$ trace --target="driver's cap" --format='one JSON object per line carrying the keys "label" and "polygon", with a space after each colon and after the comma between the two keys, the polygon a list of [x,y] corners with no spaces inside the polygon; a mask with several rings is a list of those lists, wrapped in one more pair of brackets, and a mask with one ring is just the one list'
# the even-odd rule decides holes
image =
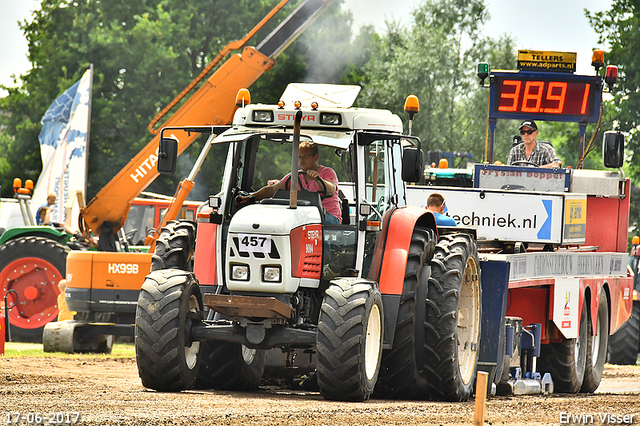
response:
{"label": "driver's cap", "polygon": [[536,130],[538,130],[536,123],[532,120],[526,120],[522,122],[523,123],[519,126],[519,130],[522,130],[523,127],[528,127],[535,131]]}

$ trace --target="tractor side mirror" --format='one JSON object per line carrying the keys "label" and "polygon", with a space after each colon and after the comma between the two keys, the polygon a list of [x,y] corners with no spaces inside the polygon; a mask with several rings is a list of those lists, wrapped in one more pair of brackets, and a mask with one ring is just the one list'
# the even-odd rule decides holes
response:
{"label": "tractor side mirror", "polygon": [[403,149],[402,170],[402,179],[406,182],[419,182],[422,176],[423,160],[422,151],[418,148],[411,147]]}
{"label": "tractor side mirror", "polygon": [[624,145],[625,139],[623,133],[618,131],[608,131],[604,133],[602,151],[603,149],[603,162],[605,167],[610,168],[621,168],[624,162]]}
{"label": "tractor side mirror", "polygon": [[157,170],[161,173],[172,174],[175,172],[177,161],[178,141],[172,138],[161,138],[159,146],[158,157]]}

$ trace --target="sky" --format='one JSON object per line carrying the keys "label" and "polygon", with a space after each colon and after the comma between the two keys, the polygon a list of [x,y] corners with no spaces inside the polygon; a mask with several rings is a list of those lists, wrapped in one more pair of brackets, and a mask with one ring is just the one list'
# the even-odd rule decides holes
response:
{"label": "sky", "polygon": [[[517,49],[569,52],[577,52],[577,72],[581,74],[591,74],[593,70],[590,65],[592,49],[596,47],[607,48],[597,44],[597,35],[590,26],[584,14],[585,8],[592,12],[604,11],[610,8],[613,0],[484,0],[491,17],[484,29],[485,35],[496,39],[505,34],[510,35],[517,40],[516,45]],[[31,12],[38,7],[40,0],[0,0],[0,28],[2,28],[0,47],[0,84],[11,87],[16,86],[11,78],[12,74],[18,75],[26,73],[31,67],[27,58],[28,48],[27,41],[18,26],[18,21],[31,20]],[[411,12],[423,0],[344,0],[344,6],[352,11],[356,28],[368,24],[374,25],[380,33],[385,30],[385,20],[397,21],[404,25],[411,24]],[[0,91],[0,96],[6,95],[6,91]]]}

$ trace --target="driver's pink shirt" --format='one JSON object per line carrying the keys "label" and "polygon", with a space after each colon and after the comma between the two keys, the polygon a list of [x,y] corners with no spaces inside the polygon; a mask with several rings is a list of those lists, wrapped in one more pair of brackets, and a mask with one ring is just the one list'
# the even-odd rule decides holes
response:
{"label": "driver's pink shirt", "polygon": [[[328,167],[322,166],[320,165],[317,171],[321,179],[333,183],[336,189],[335,193],[333,195],[322,200],[322,204],[327,213],[329,213],[336,217],[341,223],[342,219],[338,195],[338,181],[337,176],[334,170]],[[314,180],[312,180],[307,184],[301,176],[298,181],[302,188],[314,192],[320,192],[323,188]],[[292,174],[290,173],[283,177],[281,181],[284,181]]]}

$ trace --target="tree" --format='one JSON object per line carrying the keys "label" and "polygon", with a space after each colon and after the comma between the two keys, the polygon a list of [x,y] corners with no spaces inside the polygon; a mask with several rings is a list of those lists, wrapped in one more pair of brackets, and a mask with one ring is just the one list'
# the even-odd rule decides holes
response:
{"label": "tree", "polygon": [[[387,32],[377,41],[375,51],[365,68],[366,72],[362,83],[364,88],[358,101],[360,105],[390,109],[405,119],[402,109],[405,97],[409,94],[418,95],[421,109],[414,122],[413,130],[423,141],[428,149],[438,149],[442,151],[469,151],[480,161],[484,156],[487,100],[488,90],[480,88],[476,73],[477,62],[488,62],[492,68],[515,67],[512,38],[506,36],[497,41],[480,37],[480,26],[489,18],[482,0],[425,0],[414,9],[412,24],[407,30],[392,22],[387,24]],[[496,134],[496,158],[507,154],[511,143],[510,130],[505,127]]]}
{"label": "tree", "polygon": [[[623,131],[626,135],[626,167],[633,180],[637,180],[640,176],[640,135],[638,131],[640,127],[640,0],[614,0],[609,11],[592,13],[585,9],[585,13],[591,25],[599,35],[599,43],[607,43],[611,49],[605,54],[606,62],[618,66],[618,82],[613,91],[613,100],[607,101],[605,106],[613,118],[605,129],[614,129]],[[632,200],[630,220],[636,224],[640,207],[639,203],[635,203],[633,195]],[[639,191],[635,188],[632,194]]]}
{"label": "tree", "polygon": [[[80,78],[90,63],[95,64],[87,199],[92,198],[151,138],[147,131],[147,124],[160,110],[188,85],[228,42],[241,38],[277,4],[279,0],[248,1],[216,0],[148,0],[136,2],[98,2],[87,0],[42,0],[41,8],[34,13],[32,21],[21,25],[29,43],[29,58],[33,68],[21,78],[21,87],[8,89],[9,95],[0,100],[0,109],[6,113],[0,117],[0,147],[5,153],[0,164],[0,185],[10,187],[14,176],[36,180],[41,168],[38,140],[41,118],[53,100]],[[338,0],[324,15],[329,17],[326,25],[333,25],[333,38],[328,29],[315,24],[308,30],[307,45],[297,42],[278,58],[278,64],[252,87],[253,100],[259,102],[275,102],[288,82],[301,81],[307,73],[306,59],[311,56],[314,37],[323,37],[347,52],[351,38],[350,27],[351,17],[340,9]],[[176,176],[158,178],[150,189],[158,192],[173,193],[177,183],[191,166],[190,156],[186,153]],[[224,157],[216,154],[217,163],[205,165],[200,176],[206,185],[218,186]],[[268,27],[261,30],[249,44],[260,40],[272,30],[277,23],[270,23]],[[291,2],[276,17],[281,20],[296,7],[298,2]],[[346,69],[358,61],[346,61],[342,68]],[[334,77],[338,83],[341,77],[339,68]],[[200,144],[196,142],[190,152],[194,153]],[[325,56],[326,62],[332,62],[332,56]]]}

